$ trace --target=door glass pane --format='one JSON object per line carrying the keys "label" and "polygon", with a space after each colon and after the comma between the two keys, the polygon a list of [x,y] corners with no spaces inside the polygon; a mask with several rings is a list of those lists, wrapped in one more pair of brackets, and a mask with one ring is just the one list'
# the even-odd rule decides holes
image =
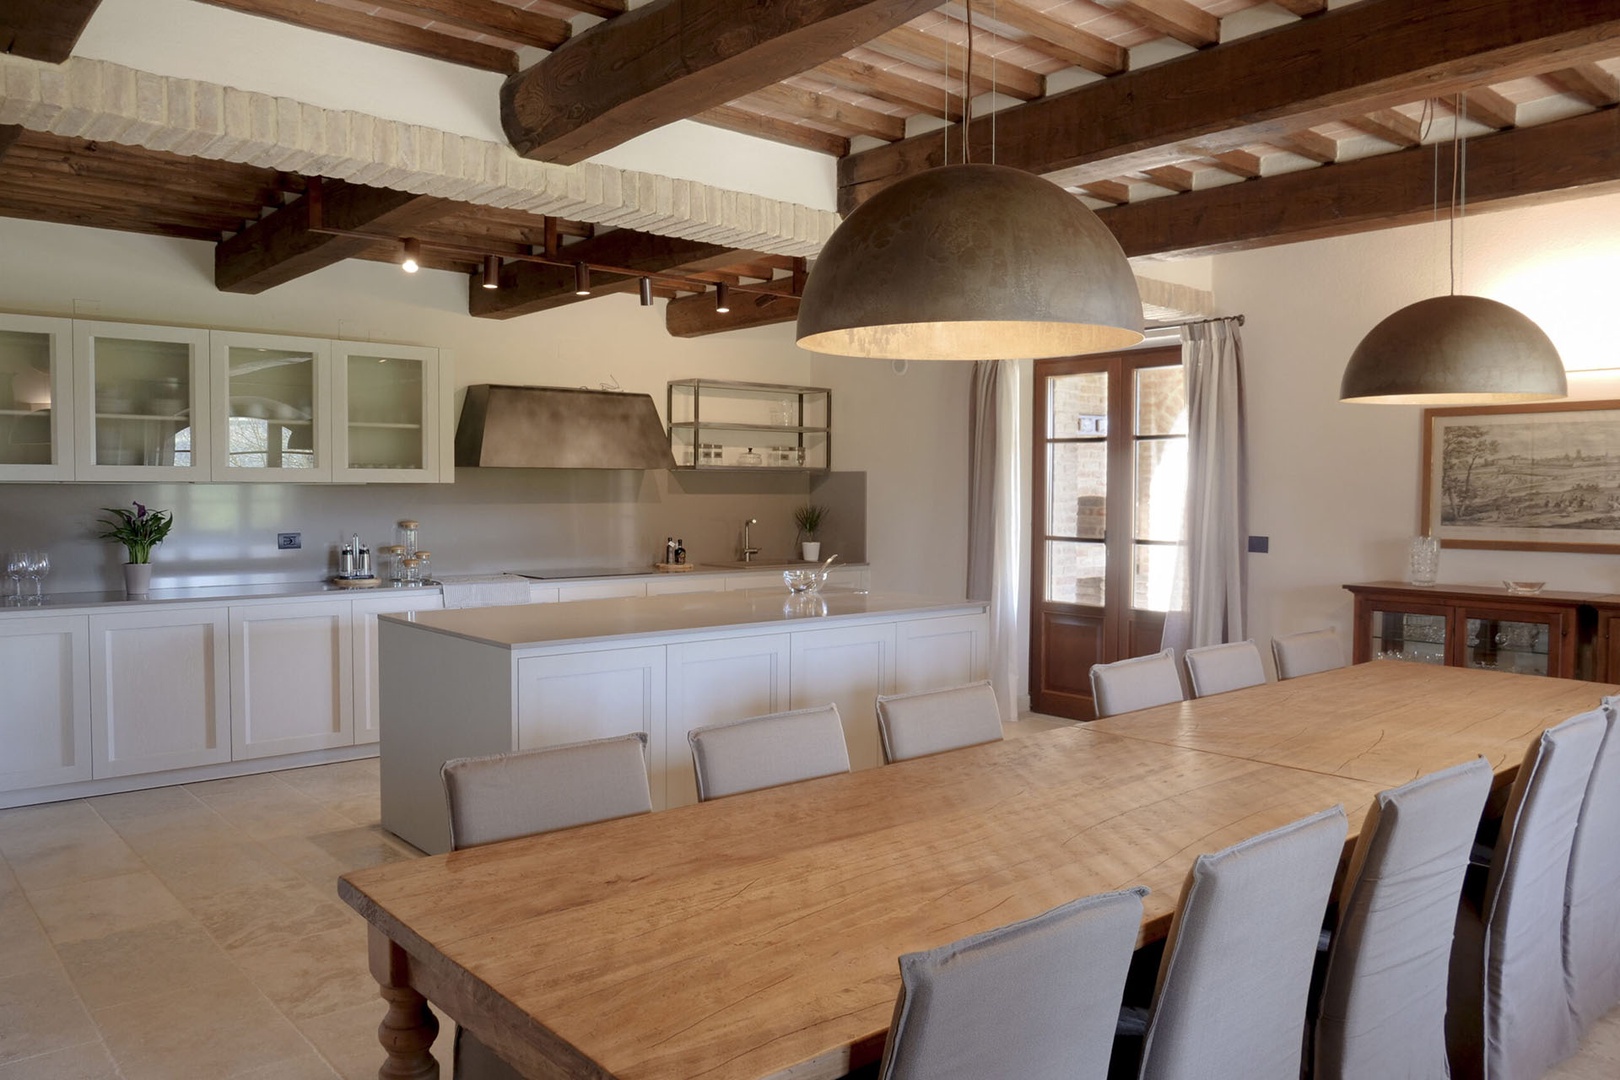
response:
{"label": "door glass pane", "polygon": [[309,352],[232,346],[228,351],[229,409],[229,451],[226,465],[231,468],[315,468],[313,435],[315,379],[315,357]]}
{"label": "door glass pane", "polygon": [[1185,438],[1158,440],[1144,440],[1136,442],[1135,511],[1135,539],[1176,543],[1180,541],[1186,501],[1187,481],[1187,442]]}
{"label": "door glass pane", "polygon": [[1186,435],[1188,422],[1184,372],[1180,365],[1138,368],[1136,374],[1136,435]]}
{"label": "door glass pane", "polygon": [[1133,549],[1133,607],[1137,610],[1158,611],[1162,612],[1170,610],[1181,547],[1175,544],[1134,544]]}
{"label": "door glass pane", "polygon": [[1396,659],[1444,665],[1447,621],[1444,615],[1375,611],[1371,612],[1371,630],[1370,655],[1375,659]]}
{"label": "door glass pane", "polygon": [[1047,437],[1057,439],[1084,437],[1106,437],[1108,421],[1108,378],[1106,372],[1086,372],[1050,377],[1048,381],[1048,398],[1049,404]]}
{"label": "door glass pane", "polygon": [[1047,545],[1046,576],[1046,599],[1054,602],[1102,606],[1105,600],[1104,586],[1106,566],[1105,547],[1100,543],[1049,541]]}
{"label": "door glass pane", "polygon": [[1550,627],[1544,623],[1471,618],[1466,621],[1467,631],[1465,665],[1474,668],[1495,669],[1518,673],[1544,675],[1548,674],[1548,652],[1550,640]]}
{"label": "door glass pane", "polygon": [[52,442],[53,426],[50,338],[48,334],[0,330],[0,464],[53,465]]}
{"label": "door glass pane", "polygon": [[419,469],[423,467],[423,385],[425,365],[420,361],[386,356],[349,356],[347,376],[348,412],[348,467],[367,469]]}
{"label": "door glass pane", "polygon": [[94,340],[94,427],[95,465],[191,466],[192,462],[189,437],[192,390],[190,375],[190,347],[184,343],[100,337]]}
{"label": "door glass pane", "polygon": [[1105,442],[1049,443],[1047,479],[1048,500],[1047,535],[1101,540],[1104,536],[1108,452]]}

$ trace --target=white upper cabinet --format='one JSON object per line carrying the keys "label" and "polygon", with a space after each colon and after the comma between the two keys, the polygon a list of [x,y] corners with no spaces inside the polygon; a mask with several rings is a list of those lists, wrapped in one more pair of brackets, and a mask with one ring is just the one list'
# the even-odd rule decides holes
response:
{"label": "white upper cabinet", "polygon": [[210,479],[209,370],[208,330],[78,321],[74,322],[74,477],[81,480],[132,480],[197,481]]}
{"label": "white upper cabinet", "polygon": [[359,342],[333,342],[335,479],[339,482],[436,482],[453,480],[453,464],[448,460],[451,441],[446,418],[449,408],[448,370],[438,349]]}
{"label": "white upper cabinet", "polygon": [[329,481],[332,477],[331,342],[321,339],[216,331],[211,333],[212,415],[212,476],[216,481]]}
{"label": "white upper cabinet", "polygon": [[71,320],[17,315],[0,315],[0,480],[69,480],[73,478],[72,413],[73,390],[71,369],[72,327]]}

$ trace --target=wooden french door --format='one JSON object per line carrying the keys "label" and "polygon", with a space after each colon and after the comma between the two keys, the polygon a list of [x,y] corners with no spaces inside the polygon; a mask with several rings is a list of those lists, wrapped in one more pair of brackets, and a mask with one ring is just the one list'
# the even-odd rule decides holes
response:
{"label": "wooden french door", "polygon": [[1088,678],[1091,665],[1157,652],[1172,592],[1185,505],[1187,407],[1179,347],[1111,355],[1036,361],[1034,407],[1031,644],[1031,707],[1037,712],[1083,720],[1096,717]]}

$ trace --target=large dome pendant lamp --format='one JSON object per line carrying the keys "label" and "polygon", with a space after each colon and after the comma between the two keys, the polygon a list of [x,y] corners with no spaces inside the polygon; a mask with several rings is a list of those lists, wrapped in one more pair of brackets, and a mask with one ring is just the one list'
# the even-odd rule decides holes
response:
{"label": "large dome pendant lamp", "polygon": [[[985,360],[1066,356],[1128,347],[1143,340],[1141,303],[1134,274],[1119,244],[1101,220],[1075,196],[1033,174],[1003,166],[967,163],[968,114],[963,121],[963,164],[938,166],[894,183],[854,210],[836,229],[813,264],[800,303],[796,342],[812,352],[898,360]],[[968,3],[966,81],[971,85],[973,54],[972,3]]]}
{"label": "large dome pendant lamp", "polygon": [[[1465,206],[1465,150],[1459,162],[1459,137],[1453,128],[1453,190],[1450,220],[1451,294],[1409,304],[1378,323],[1354,350],[1342,376],[1340,400],[1348,402],[1439,406],[1536,402],[1567,397],[1567,382],[1561,358],[1548,336],[1530,319],[1508,305],[1487,298],[1456,294],[1456,232],[1460,204]],[[1453,121],[1459,126],[1467,117],[1459,94]]]}

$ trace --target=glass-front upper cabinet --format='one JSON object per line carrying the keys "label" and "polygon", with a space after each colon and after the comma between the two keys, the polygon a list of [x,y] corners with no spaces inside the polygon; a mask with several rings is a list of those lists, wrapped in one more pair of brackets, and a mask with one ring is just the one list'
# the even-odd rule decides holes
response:
{"label": "glass-front upper cabinet", "polygon": [[212,478],[217,481],[327,481],[332,478],[333,462],[330,450],[330,344],[327,340],[230,332],[211,333],[213,400]]}
{"label": "glass-front upper cabinet", "polygon": [[0,480],[24,481],[67,480],[73,479],[72,410],[72,325],[71,320],[18,315],[0,315]]}
{"label": "glass-front upper cabinet", "polygon": [[440,353],[432,348],[342,341],[333,343],[334,480],[354,482],[438,482],[441,478],[441,411]]}
{"label": "glass-front upper cabinet", "polygon": [[208,330],[94,322],[74,322],[76,478],[98,480],[133,479],[203,481],[211,478],[209,463],[209,334]]}

